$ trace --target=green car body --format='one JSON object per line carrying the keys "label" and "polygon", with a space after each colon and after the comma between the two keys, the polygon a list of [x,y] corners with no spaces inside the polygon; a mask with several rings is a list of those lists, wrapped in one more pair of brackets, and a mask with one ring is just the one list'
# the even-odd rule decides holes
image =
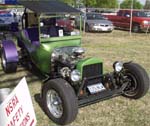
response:
{"label": "green car body", "polygon": [[[55,49],[63,47],[81,47],[81,27],[80,29],[80,33],[79,35],[71,36],[52,37],[46,38],[42,38],[39,36],[38,36],[39,40],[39,44],[40,45],[36,46],[33,44],[32,44],[31,40],[26,37],[26,33],[25,33],[24,29],[19,32],[19,39],[23,46],[23,48],[24,46],[29,54],[30,58],[30,59],[35,66],[40,70],[41,74],[46,75],[50,75],[51,73],[52,65],[51,60],[51,56],[54,50]],[[93,58],[87,58],[83,59],[77,61],[75,65],[77,70],[78,69],[81,73],[81,78],[82,76],[82,71],[84,66],[92,64],[96,64],[101,63],[102,65],[102,61],[101,59]],[[38,27],[39,34],[40,36],[40,24],[39,22]],[[56,16],[49,16],[52,17],[58,17]],[[38,20],[40,20],[40,15],[39,18]]]}

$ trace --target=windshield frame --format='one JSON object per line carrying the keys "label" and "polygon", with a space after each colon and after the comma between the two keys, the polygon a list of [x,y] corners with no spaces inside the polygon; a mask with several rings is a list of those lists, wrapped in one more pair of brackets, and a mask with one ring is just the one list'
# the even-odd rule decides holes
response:
{"label": "windshield frame", "polygon": [[72,13],[74,14],[41,14],[38,19],[38,22],[40,23],[38,23],[39,37],[40,42],[43,43],[45,40],[45,42],[51,39],[54,40],[54,39],[58,40],[59,38],[62,39],[67,39],[67,38],[68,37],[68,39],[72,37],[70,36],[72,35],[68,36],[64,36],[58,37],[60,36],[54,37],[42,38],[41,35],[41,25],[40,22],[41,24],[41,19],[44,18],[58,18],[56,17],[60,18],[58,17],[62,18],[63,21],[63,18],[67,18],[67,15],[80,16],[80,28],[78,29],[79,31],[79,35],[74,35],[76,36],[80,36],[80,38],[82,34],[82,30],[81,23],[82,25],[81,20],[81,15],[80,14],[76,14]]}

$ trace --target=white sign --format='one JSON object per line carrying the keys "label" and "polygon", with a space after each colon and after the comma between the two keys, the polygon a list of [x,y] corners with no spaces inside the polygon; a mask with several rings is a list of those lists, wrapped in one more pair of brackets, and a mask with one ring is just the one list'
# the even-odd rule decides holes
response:
{"label": "white sign", "polygon": [[5,100],[0,106],[0,126],[35,126],[37,121],[35,115],[35,113],[33,107],[31,98],[27,84],[27,83],[24,77],[17,86]]}
{"label": "white sign", "polygon": [[60,30],[58,31],[59,33],[59,37],[63,37],[64,36],[63,31],[64,30]]}

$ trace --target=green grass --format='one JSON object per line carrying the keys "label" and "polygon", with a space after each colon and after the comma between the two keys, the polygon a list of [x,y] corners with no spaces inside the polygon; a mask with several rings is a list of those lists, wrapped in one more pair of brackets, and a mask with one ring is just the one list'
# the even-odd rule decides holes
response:
{"label": "green grass", "polygon": [[[91,57],[97,57],[103,59],[105,72],[112,71],[112,66],[113,62],[118,60],[125,61],[133,61],[142,65],[150,75],[150,35],[142,34],[132,34],[131,37],[127,31],[118,31],[116,30],[112,33],[89,33],[83,34],[83,41],[82,45],[86,50],[86,56]],[[89,106],[80,109],[76,120],[68,126],[150,126],[150,92],[146,96],[138,100],[130,100],[120,96],[120,97],[115,98],[105,101]],[[34,106],[37,119],[37,126],[53,126],[57,125],[50,120],[48,118],[44,113],[35,99],[36,94],[39,94],[41,90],[41,85],[42,81],[41,81],[34,75],[23,68],[19,67],[16,74],[11,74],[5,75],[0,67],[0,88],[7,87],[13,88],[19,81],[22,77],[26,76],[29,87],[33,101]]]}

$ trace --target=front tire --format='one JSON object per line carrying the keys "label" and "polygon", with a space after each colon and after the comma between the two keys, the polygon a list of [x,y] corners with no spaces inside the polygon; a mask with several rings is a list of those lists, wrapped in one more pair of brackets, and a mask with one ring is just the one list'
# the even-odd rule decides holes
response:
{"label": "front tire", "polygon": [[78,105],[77,98],[73,89],[68,82],[62,79],[52,79],[54,80],[49,80],[42,88],[42,95],[44,108],[46,113],[51,120],[60,125],[65,125],[70,123],[75,120],[76,117],[78,112]]}
{"label": "front tire", "polygon": [[124,92],[123,96],[124,96],[131,99],[138,99],[144,96],[147,92],[149,88],[150,82],[148,75],[144,69],[145,68],[143,68],[139,65],[135,63],[126,63],[128,64],[124,64],[125,71],[125,75],[128,79],[129,80],[128,85],[125,89]]}

